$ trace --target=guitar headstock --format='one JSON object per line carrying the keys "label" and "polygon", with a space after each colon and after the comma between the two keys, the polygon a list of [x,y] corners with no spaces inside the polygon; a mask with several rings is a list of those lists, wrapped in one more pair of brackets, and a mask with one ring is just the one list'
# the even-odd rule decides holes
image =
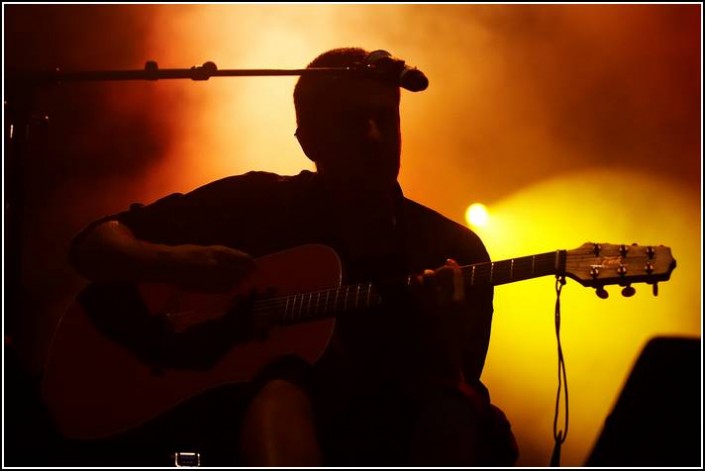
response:
{"label": "guitar headstock", "polygon": [[653,285],[653,293],[657,295],[657,282],[668,280],[676,264],[669,247],[661,246],[642,246],[635,244],[627,245],[586,243],[576,249],[566,251],[565,268],[565,274],[583,285],[596,288],[599,297],[606,298],[608,293],[603,289],[605,285],[616,284],[624,287],[621,293],[625,296],[632,296],[635,290],[630,284],[643,282]]}

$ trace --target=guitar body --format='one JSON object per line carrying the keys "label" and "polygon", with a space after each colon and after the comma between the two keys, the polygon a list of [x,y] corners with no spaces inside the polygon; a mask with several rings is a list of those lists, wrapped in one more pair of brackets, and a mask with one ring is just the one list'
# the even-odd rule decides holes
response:
{"label": "guitar body", "polygon": [[[60,431],[68,438],[103,438],[133,428],[195,396],[224,384],[248,381],[265,365],[284,355],[295,354],[313,364],[327,347],[335,322],[332,317],[301,324],[273,327],[265,338],[232,344],[208,369],[151,365],[144,357],[101,327],[101,314],[119,326],[121,313],[128,319],[136,312],[147,313],[141,317],[171,315],[185,319],[197,308],[201,316],[218,317],[230,306],[233,298],[245,293],[208,294],[182,291],[170,286],[159,284],[131,285],[130,293],[123,291],[124,285],[102,290],[97,295],[79,297],[61,319],[53,339],[45,372],[42,391],[46,403]],[[336,287],[341,283],[341,263],[336,253],[330,248],[320,245],[307,245],[265,256],[257,260],[258,268],[253,287],[258,291],[274,290],[278,296]],[[100,306],[105,306],[105,313],[100,312]],[[198,324],[202,319],[190,322]]]}

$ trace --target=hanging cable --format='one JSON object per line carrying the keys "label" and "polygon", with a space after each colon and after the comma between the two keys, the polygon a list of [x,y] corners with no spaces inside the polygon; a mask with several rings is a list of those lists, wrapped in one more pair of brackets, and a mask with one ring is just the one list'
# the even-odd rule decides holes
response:
{"label": "hanging cable", "polygon": [[[555,309],[555,326],[558,354],[558,384],[554,416],[553,431],[555,443],[550,465],[553,467],[560,466],[560,459],[561,447],[565,440],[568,432],[568,395],[567,378],[565,365],[560,338],[560,296],[562,288],[566,282],[564,276],[558,275],[556,278],[556,296],[557,294]],[[557,427],[560,405],[561,390],[564,391],[565,400],[564,429],[559,432]]]}

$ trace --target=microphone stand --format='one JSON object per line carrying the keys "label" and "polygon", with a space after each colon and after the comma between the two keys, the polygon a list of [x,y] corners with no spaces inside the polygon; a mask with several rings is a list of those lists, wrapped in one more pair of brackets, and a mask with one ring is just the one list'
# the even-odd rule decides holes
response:
{"label": "microphone stand", "polygon": [[163,79],[187,79],[202,81],[215,77],[257,76],[324,75],[339,75],[368,72],[375,69],[368,66],[294,69],[239,69],[219,70],[213,62],[206,62],[201,66],[194,66],[188,69],[160,69],[155,61],[147,61],[143,70],[117,70],[62,72],[58,69],[48,72],[10,72],[6,75],[4,105],[4,139],[6,155],[4,156],[5,216],[5,299],[6,314],[5,323],[5,341],[11,341],[18,327],[22,308],[23,285],[22,280],[22,251],[25,163],[34,133],[33,128],[37,123],[48,125],[48,117],[33,115],[32,110],[36,87],[67,82],[145,80],[153,81]]}
{"label": "microphone stand", "polygon": [[10,77],[20,82],[37,84],[48,83],[56,83],[74,81],[113,81],[134,80],[191,79],[195,81],[207,80],[212,77],[259,76],[321,75],[342,74],[374,70],[370,67],[329,67],[298,69],[229,69],[219,70],[215,64],[209,61],[200,66],[194,66],[188,69],[160,69],[155,61],[147,61],[144,69],[132,70],[117,70],[95,71],[63,72],[58,69],[49,72],[20,73]]}

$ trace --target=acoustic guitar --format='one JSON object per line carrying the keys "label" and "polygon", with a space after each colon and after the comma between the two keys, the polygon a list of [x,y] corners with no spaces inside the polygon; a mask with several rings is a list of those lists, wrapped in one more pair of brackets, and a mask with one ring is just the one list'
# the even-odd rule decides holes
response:
{"label": "acoustic guitar", "polygon": [[[197,395],[224,384],[248,381],[266,364],[284,355],[295,354],[312,363],[325,351],[334,327],[335,316],[344,313],[353,315],[384,302],[383,291],[374,283],[343,285],[340,259],[333,249],[322,245],[306,245],[258,258],[254,285],[232,292],[215,294],[189,291],[165,284],[92,283],[85,288],[59,322],[51,344],[42,385],[43,398],[60,431],[68,438],[104,438],[135,427]],[[588,287],[594,287],[602,298],[605,294],[604,285],[622,285],[625,296],[633,294],[632,283],[652,283],[655,293],[658,282],[668,280],[676,264],[669,247],[586,243],[574,250],[562,250],[506,260],[468,265],[461,268],[465,283],[499,285],[549,275],[569,277]],[[402,285],[412,285],[411,275]]]}

